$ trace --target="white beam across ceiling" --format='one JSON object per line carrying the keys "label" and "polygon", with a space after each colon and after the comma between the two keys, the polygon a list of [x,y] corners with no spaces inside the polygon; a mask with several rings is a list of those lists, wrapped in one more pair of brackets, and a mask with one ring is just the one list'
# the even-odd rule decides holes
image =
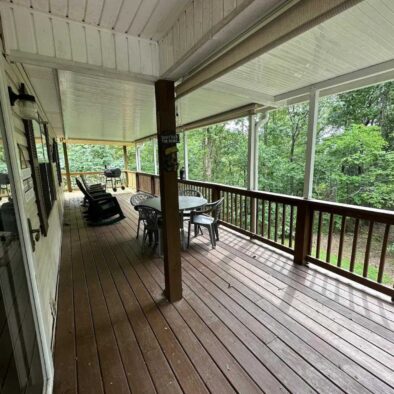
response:
{"label": "white beam across ceiling", "polygon": [[181,97],[206,84],[264,53],[297,36],[328,19],[348,9],[362,0],[304,0],[297,3],[250,35],[242,41],[187,78],[177,86],[176,90],[177,98]]}
{"label": "white beam across ceiling", "polygon": [[158,78],[159,70],[159,59],[158,44],[153,41],[115,32],[110,30],[74,21],[13,4],[0,2],[0,13],[4,38],[5,53],[11,60],[43,66],[80,72],[87,72],[100,75],[115,76],[120,79],[127,79],[139,81],[153,81]]}
{"label": "white beam across ceiling", "polygon": [[394,59],[345,74],[332,78],[288,92],[274,96],[274,102],[280,102],[286,100],[290,100],[308,96],[311,90],[317,90],[321,91],[320,96],[328,95],[356,89],[371,85],[388,81],[394,79]]}

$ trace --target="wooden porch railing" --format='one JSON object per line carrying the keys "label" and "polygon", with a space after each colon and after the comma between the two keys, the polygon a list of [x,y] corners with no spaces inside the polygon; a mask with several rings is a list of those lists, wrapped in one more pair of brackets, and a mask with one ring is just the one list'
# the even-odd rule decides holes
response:
{"label": "wooden porch railing", "polygon": [[[69,181],[67,181],[67,173],[62,171],[63,185],[65,191],[78,190],[75,180],[75,178],[84,175],[90,184],[99,183],[105,183],[105,177],[102,171],[91,171],[87,172],[69,172]],[[132,171],[124,170],[122,172],[125,182],[126,186],[132,188],[130,189],[136,190],[137,188],[136,182],[137,176],[136,178],[136,173]],[[71,190],[69,188],[71,185]]]}
{"label": "wooden porch railing", "polygon": [[[388,258],[392,256],[388,252],[394,241],[390,235],[390,230],[394,224],[394,212],[300,198],[280,194],[248,190],[241,188],[199,181],[181,180],[178,184],[180,190],[190,188],[198,189],[210,202],[225,197],[221,224],[238,232],[282,250],[294,256],[294,262],[298,264],[311,263],[388,295],[394,299],[393,279],[394,275],[394,267],[389,267]],[[130,176],[135,176],[135,189],[156,195],[160,195],[159,177],[151,174],[130,172]],[[348,249],[349,259],[344,255]],[[374,258],[370,257],[374,250]]]}

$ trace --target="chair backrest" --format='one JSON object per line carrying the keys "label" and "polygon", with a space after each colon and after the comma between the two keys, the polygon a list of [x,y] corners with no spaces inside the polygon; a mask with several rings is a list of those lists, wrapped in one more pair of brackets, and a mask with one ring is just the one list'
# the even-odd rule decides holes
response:
{"label": "chair backrest", "polygon": [[80,177],[85,188],[87,191],[89,188],[89,186],[84,175],[81,175]]}
{"label": "chair backrest", "polygon": [[153,197],[153,195],[143,192],[139,192],[134,194],[133,194],[130,199],[130,201],[131,205],[136,206],[140,204],[144,201]]}
{"label": "chair backrest", "polygon": [[202,195],[198,190],[192,189],[186,189],[184,190],[180,190],[179,193],[180,196],[189,196],[202,197]]}
{"label": "chair backrest", "polygon": [[210,204],[212,209],[211,214],[214,219],[214,222],[217,222],[220,218],[221,216],[224,199],[224,197],[222,197],[222,198]]}
{"label": "chair backrest", "polygon": [[85,188],[82,184],[80,180],[77,178],[76,177],[76,182],[78,187],[80,190],[89,201],[91,201],[93,199],[89,192]]}
{"label": "chair backrest", "polygon": [[158,229],[158,225],[160,214],[159,216],[159,211],[151,207],[146,206],[142,205],[139,205],[134,208],[139,212],[139,214],[140,218],[144,221],[145,225],[148,230],[154,231]]}

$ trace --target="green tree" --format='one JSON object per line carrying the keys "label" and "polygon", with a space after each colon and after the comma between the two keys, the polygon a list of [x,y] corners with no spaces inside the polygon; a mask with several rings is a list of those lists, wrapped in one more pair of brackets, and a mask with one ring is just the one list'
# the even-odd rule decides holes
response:
{"label": "green tree", "polygon": [[394,208],[394,152],[385,152],[388,144],[382,136],[379,126],[352,125],[340,133],[325,138],[317,147],[315,171],[315,194],[317,198],[325,200],[333,200],[339,202],[383,208]]}

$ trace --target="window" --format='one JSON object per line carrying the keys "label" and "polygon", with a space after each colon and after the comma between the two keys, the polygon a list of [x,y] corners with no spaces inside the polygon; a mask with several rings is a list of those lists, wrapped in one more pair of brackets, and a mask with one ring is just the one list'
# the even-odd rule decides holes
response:
{"label": "window", "polygon": [[46,236],[48,231],[48,218],[57,196],[53,173],[52,160],[53,155],[52,152],[53,147],[50,143],[48,131],[46,124],[42,124],[31,120],[23,120],[24,124],[27,141],[30,165],[32,173],[33,182],[40,224],[40,228],[43,235]]}

